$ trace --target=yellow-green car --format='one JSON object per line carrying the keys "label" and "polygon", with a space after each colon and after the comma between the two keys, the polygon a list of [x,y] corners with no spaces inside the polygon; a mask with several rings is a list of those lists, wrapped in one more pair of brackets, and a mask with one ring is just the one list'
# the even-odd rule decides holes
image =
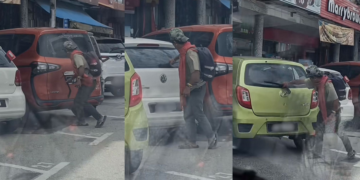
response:
{"label": "yellow-green car", "polygon": [[132,64],[129,58],[125,52],[125,60],[126,58],[125,67],[125,125],[125,170],[126,174],[130,174],[136,171],[139,167],[141,163],[144,149],[148,146],[149,129],[147,116],[145,111],[143,107],[142,98],[142,89],[140,76],[136,73]]}
{"label": "yellow-green car", "polygon": [[306,73],[304,68],[301,64],[294,62],[282,60],[248,57],[233,57],[233,140],[235,148],[240,145],[241,140],[245,142],[253,138],[261,136],[273,136],[277,137],[288,136],[293,139],[296,146],[299,150],[303,148],[303,140],[315,134],[314,128],[318,113],[319,112],[317,94],[313,89],[309,89],[304,85],[298,85],[287,88],[283,88],[283,83],[306,78]]}

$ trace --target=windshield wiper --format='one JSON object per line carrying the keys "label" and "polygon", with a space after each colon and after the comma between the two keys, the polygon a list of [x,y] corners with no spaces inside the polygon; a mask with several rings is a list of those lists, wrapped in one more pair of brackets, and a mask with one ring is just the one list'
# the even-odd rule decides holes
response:
{"label": "windshield wiper", "polygon": [[291,94],[291,91],[288,87],[286,88],[283,87],[283,84],[269,81],[263,81],[266,83],[273,84],[279,86],[279,88],[284,88],[287,92],[287,94]]}

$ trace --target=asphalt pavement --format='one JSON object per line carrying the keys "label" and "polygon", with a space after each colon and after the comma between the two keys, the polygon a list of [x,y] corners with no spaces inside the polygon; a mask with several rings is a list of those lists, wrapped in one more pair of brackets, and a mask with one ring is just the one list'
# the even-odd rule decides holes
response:
{"label": "asphalt pavement", "polygon": [[317,159],[312,159],[308,157],[308,153],[304,153],[296,149],[293,141],[285,137],[280,139],[273,137],[265,137],[257,138],[252,141],[245,147],[240,150],[233,150],[233,164],[235,168],[249,169],[254,170],[259,176],[264,178],[267,180],[311,180],[315,179],[320,180],[356,180],[360,179],[360,131],[349,131],[345,132],[350,136],[350,140],[354,148],[357,152],[356,159],[351,161],[346,160],[346,152],[340,139],[334,134],[326,134],[324,138],[323,158]]}
{"label": "asphalt pavement", "polygon": [[107,121],[102,128],[94,128],[96,120],[91,117],[87,119],[89,127],[80,127],[70,126],[71,122],[76,119],[70,110],[64,110],[41,112],[40,117],[47,122],[41,129],[35,132],[29,133],[32,127],[32,123],[26,124],[23,132],[21,128],[17,133],[0,135],[0,180],[90,180],[124,180],[124,99],[114,97],[110,94],[106,94],[104,102],[97,108],[101,114],[108,115]]}
{"label": "asphalt pavement", "polygon": [[217,147],[216,149],[207,149],[208,145],[206,138],[202,135],[198,135],[198,139],[197,143],[200,147],[197,149],[179,149],[180,139],[175,137],[169,137],[170,139],[163,140],[169,143],[156,146],[150,146],[145,150],[143,162],[138,171],[128,178],[128,180],[144,180],[148,179],[165,180],[232,180],[232,137],[227,136],[225,132],[219,135]]}

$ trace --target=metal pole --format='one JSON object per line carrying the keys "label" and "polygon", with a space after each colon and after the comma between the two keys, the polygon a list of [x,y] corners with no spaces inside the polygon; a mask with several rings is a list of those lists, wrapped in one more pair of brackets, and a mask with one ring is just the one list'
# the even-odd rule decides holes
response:
{"label": "metal pole", "polygon": [[50,20],[50,27],[55,28],[56,26],[56,0],[50,0],[50,17],[51,15]]}
{"label": "metal pole", "polygon": [[164,1],[165,3],[165,28],[171,28],[175,27],[176,23],[175,25],[175,19],[176,1],[174,0],[168,0]]}
{"label": "metal pole", "polygon": [[256,15],[255,18],[255,27],[254,32],[255,30],[254,47],[254,53],[256,57],[262,57],[263,39],[263,34],[264,16],[262,15]]}
{"label": "metal pole", "polygon": [[359,40],[359,34],[357,33],[355,33],[353,50],[353,61],[359,61],[358,58],[358,54]]}
{"label": "metal pole", "polygon": [[339,62],[340,54],[340,45],[341,44],[337,43],[334,45],[333,58],[333,62]]}
{"label": "metal pole", "polygon": [[20,19],[22,29],[23,28],[27,28],[28,26],[28,0],[21,0],[20,9],[21,16],[19,17],[22,19]]}

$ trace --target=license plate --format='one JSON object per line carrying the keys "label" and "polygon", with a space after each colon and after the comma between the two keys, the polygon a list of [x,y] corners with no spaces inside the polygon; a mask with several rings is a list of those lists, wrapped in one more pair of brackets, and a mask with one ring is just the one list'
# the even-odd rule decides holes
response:
{"label": "license plate", "polygon": [[297,123],[277,123],[275,124],[268,124],[268,131],[271,132],[293,132],[297,131]]}
{"label": "license plate", "polygon": [[176,102],[172,103],[159,103],[149,104],[149,108],[151,113],[159,113],[172,112],[181,111],[180,103],[175,103]]}
{"label": "license plate", "polygon": [[0,100],[0,108],[5,107],[6,107],[6,105],[5,100]]}

